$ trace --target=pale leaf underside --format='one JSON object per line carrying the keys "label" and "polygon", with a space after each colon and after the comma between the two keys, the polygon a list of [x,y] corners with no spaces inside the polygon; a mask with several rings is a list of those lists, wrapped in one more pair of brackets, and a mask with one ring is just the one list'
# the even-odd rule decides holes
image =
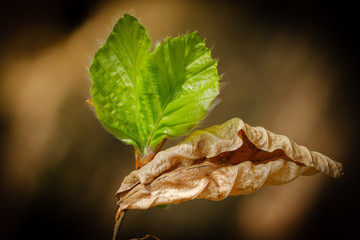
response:
{"label": "pale leaf underside", "polygon": [[263,186],[283,184],[292,181],[302,175],[311,175],[321,171],[331,177],[337,178],[343,175],[341,163],[334,161],[320,153],[308,150],[306,147],[298,145],[285,136],[275,134],[261,127],[252,127],[235,117],[221,125],[214,126],[204,130],[195,131],[183,142],[176,146],[158,153],[152,161],[138,170],[133,171],[125,178],[116,194],[119,200],[119,211],[126,209],[146,209],[153,206],[168,204],[175,204],[194,199],[222,200],[228,196],[251,194]]}

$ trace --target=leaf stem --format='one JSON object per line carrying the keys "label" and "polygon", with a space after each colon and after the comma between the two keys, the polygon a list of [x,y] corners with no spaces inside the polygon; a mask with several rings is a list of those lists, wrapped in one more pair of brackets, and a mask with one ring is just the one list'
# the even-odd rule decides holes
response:
{"label": "leaf stem", "polygon": [[113,236],[112,240],[117,240],[119,235],[119,230],[121,226],[121,224],[126,214],[127,210],[127,209],[120,211],[119,215],[117,211],[116,218],[117,218],[115,224],[114,229]]}
{"label": "leaf stem", "polygon": [[136,147],[134,147],[135,161],[135,165],[136,169],[140,169],[143,166],[150,162],[155,156],[162,148],[167,139],[168,138],[164,138],[161,143],[151,148],[145,150],[145,153],[143,153]]}

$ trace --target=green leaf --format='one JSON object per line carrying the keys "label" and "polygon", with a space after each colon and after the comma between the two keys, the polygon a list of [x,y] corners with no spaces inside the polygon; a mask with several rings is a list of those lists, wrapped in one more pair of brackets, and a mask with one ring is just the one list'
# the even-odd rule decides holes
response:
{"label": "green leaf", "polygon": [[97,52],[89,69],[93,83],[91,90],[92,99],[99,119],[107,130],[123,141],[136,146],[144,156],[160,143],[165,138],[171,138],[185,134],[189,131],[205,116],[208,109],[219,91],[219,77],[217,71],[217,62],[211,58],[211,50],[205,47],[205,42],[196,32],[172,39],[168,38],[150,54],[150,48],[151,42],[144,27],[132,16],[126,14],[116,24],[106,43]]}
{"label": "green leaf", "polygon": [[168,207],[168,204],[163,204],[165,205],[159,205],[155,207],[157,207],[161,209],[164,209]]}
{"label": "green leaf", "polygon": [[137,110],[137,95],[136,90],[140,69],[150,52],[151,41],[148,36],[144,27],[132,16],[125,14],[115,25],[112,32],[104,45],[98,50],[90,67],[89,70],[93,84],[91,88],[91,94],[97,115],[99,119],[108,131],[123,141],[141,148],[140,138],[139,136],[136,118]]}
{"label": "green leaf", "polygon": [[194,33],[172,39],[168,38],[161,44],[154,51],[141,69],[141,80],[138,84],[139,107],[138,122],[140,136],[145,148],[149,148],[158,144],[165,138],[170,138],[186,134],[190,130],[204,117],[213,100],[219,92],[219,77],[217,71],[217,62],[211,58],[210,49],[205,47],[205,42],[195,31]]}

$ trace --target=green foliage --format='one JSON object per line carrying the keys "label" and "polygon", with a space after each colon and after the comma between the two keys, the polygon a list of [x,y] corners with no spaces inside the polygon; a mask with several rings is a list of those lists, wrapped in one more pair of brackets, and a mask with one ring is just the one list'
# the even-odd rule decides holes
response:
{"label": "green foliage", "polygon": [[157,207],[161,209],[164,209],[168,207],[168,204],[163,204],[165,205],[159,205],[155,207]]}
{"label": "green foliage", "polygon": [[151,42],[144,27],[132,16],[125,14],[115,25],[113,30],[106,42],[96,53],[89,70],[93,84],[91,88],[91,94],[97,116],[107,130],[124,142],[134,145],[144,154],[148,149],[157,145],[165,138],[170,138],[186,134],[203,118],[219,91],[219,77],[217,71],[217,62],[211,58],[211,50],[205,47],[205,42],[196,32],[175,38],[168,38],[150,53]]}

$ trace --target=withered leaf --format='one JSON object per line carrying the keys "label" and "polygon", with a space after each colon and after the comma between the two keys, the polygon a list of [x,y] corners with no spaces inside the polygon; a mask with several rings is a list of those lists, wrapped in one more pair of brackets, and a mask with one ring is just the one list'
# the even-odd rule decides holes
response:
{"label": "withered leaf", "polygon": [[275,134],[261,127],[253,127],[246,124],[239,118],[234,118],[221,125],[217,125],[207,129],[195,131],[186,139],[178,145],[158,153],[152,161],[138,170],[133,171],[125,178],[116,194],[119,200],[118,205],[118,211],[125,209],[146,209],[153,206],[168,204],[177,204],[188,200],[197,199],[221,200],[230,195],[243,195],[253,193],[262,186],[283,184],[292,181],[302,175],[311,175],[321,171],[331,177],[337,178],[343,175],[342,164],[332,160],[323,154],[309,150],[305,147],[298,145],[285,136]]}

